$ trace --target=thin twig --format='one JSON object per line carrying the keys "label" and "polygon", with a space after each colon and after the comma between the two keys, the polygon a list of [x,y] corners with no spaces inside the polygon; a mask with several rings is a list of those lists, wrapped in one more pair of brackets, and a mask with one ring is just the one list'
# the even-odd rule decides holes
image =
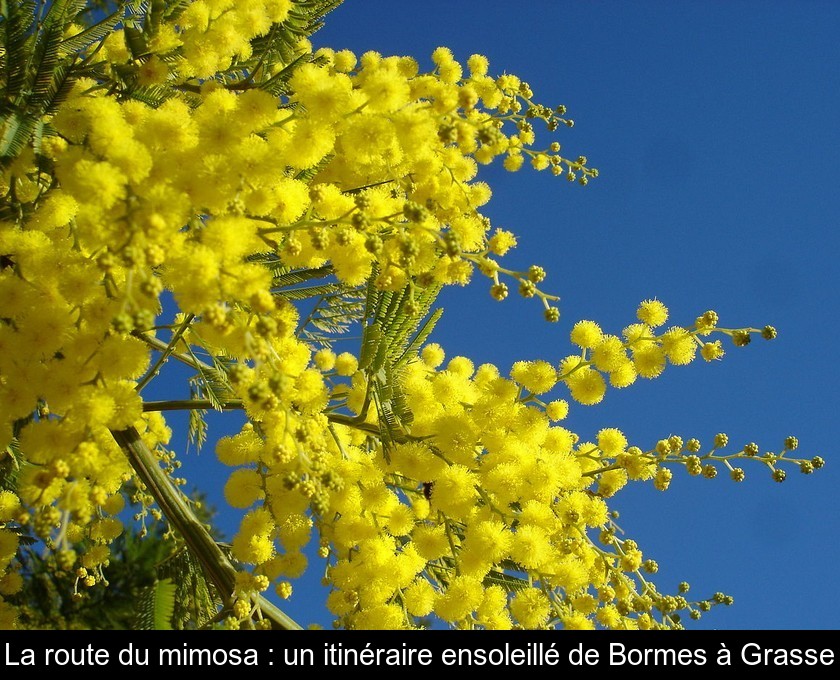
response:
{"label": "thin twig", "polygon": [[[185,410],[206,410],[216,408],[211,400],[203,399],[187,399],[184,400],[148,401],[143,404],[143,412]],[[328,413],[326,415],[330,423],[347,426],[376,435],[380,434],[379,428],[371,423],[359,422],[358,418],[336,413]],[[243,401],[238,399],[221,402],[221,410],[245,410],[245,405]]]}
{"label": "thin twig", "polygon": [[[170,356],[198,370],[214,370],[214,367],[197,359],[197,358],[186,353],[182,353],[171,351]],[[166,351],[168,347],[168,343],[138,331],[134,331],[131,335],[143,341],[151,347],[160,351]]]}
{"label": "thin twig", "polygon": [[185,319],[175,331],[166,348],[162,350],[160,355],[157,360],[149,370],[137,384],[135,389],[139,393],[153,378],[157,376],[161,367],[173,352],[177,344],[193,320],[195,315],[190,313],[186,315]]}

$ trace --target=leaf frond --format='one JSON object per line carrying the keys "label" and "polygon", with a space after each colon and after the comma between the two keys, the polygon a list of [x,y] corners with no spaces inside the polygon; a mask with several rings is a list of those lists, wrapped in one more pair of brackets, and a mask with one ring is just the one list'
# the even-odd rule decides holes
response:
{"label": "leaf frond", "polygon": [[174,582],[169,578],[165,578],[144,589],[138,597],[135,624],[135,628],[139,630],[172,630],[172,620],[175,608],[175,601],[177,588]]}

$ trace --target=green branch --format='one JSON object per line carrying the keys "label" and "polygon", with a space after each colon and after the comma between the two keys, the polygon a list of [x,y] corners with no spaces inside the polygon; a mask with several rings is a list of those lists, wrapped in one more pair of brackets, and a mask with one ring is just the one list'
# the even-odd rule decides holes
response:
{"label": "green branch", "polygon": [[[152,494],[169,522],[183,537],[189,549],[202,565],[208,577],[222,597],[226,607],[230,607],[235,585],[236,569],[189,507],[161,468],[156,457],[143,442],[135,428],[131,427],[125,430],[111,432],[114,438],[124,451],[129,461],[150,494]],[[262,614],[272,622],[273,628],[287,630],[301,630],[300,626],[281,610],[260,595],[259,606]]]}
{"label": "green branch", "polygon": [[[206,410],[217,408],[211,400],[203,399],[187,399],[182,400],[148,401],[143,403],[143,412],[185,410]],[[380,434],[379,428],[372,424],[364,422],[359,422],[358,418],[336,413],[327,413],[326,415],[330,423],[348,426],[376,435]],[[221,402],[220,406],[222,410],[244,410],[245,406],[242,400],[237,399]]]}

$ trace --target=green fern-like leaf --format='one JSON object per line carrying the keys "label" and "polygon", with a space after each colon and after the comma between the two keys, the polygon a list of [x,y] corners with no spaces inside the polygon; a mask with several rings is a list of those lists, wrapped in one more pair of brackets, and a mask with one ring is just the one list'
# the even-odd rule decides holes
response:
{"label": "green fern-like leaf", "polygon": [[58,105],[65,99],[78,75],[79,51],[106,36],[117,23],[119,17],[106,19],[68,39],[64,38],[65,32],[87,3],[80,0],[57,0],[41,7],[40,12],[46,7],[46,14],[41,18],[32,2],[0,2],[0,36],[5,52],[0,59],[0,72],[5,77],[0,96],[0,111],[3,115],[2,135],[0,139],[0,164],[7,167],[32,141],[38,151],[44,128],[44,117],[55,112]]}
{"label": "green fern-like leaf", "polygon": [[201,566],[186,548],[182,548],[162,563],[158,569],[159,576],[172,578],[176,586],[174,614],[172,618],[172,627],[178,630],[189,628],[200,628],[215,617],[221,605],[213,587],[208,583]]}
{"label": "green fern-like leaf", "polygon": [[371,286],[368,290],[365,304],[366,308],[365,317],[368,327],[375,325],[379,328],[386,350],[386,358],[396,366],[402,365],[414,357],[418,349],[425,341],[442,315],[442,309],[436,310],[431,316],[427,316],[440,290],[440,286],[432,286],[419,291],[408,286],[397,292],[385,291],[377,291]]}
{"label": "green fern-like leaf", "polygon": [[287,267],[280,262],[276,255],[270,254],[252,257],[250,261],[260,262],[270,270],[273,276],[272,291],[276,294],[282,295],[286,289],[296,285],[330,277],[334,275],[334,269],[330,264],[319,267],[298,269]]}
{"label": "green fern-like leaf", "polygon": [[222,411],[224,403],[234,397],[234,393],[229,381],[227,373],[230,362],[217,357],[213,357],[213,366],[209,368],[200,367],[197,374],[190,379],[191,391],[194,398],[205,399],[209,400],[215,410]]}
{"label": "green fern-like leaf", "polygon": [[164,2],[165,7],[163,14],[163,20],[170,21],[175,19],[192,4],[192,0],[174,0],[176,1]]}
{"label": "green fern-like leaf", "polygon": [[341,293],[345,288],[341,283],[329,283],[315,286],[306,286],[295,288],[288,288],[278,292],[278,296],[290,301],[295,301],[311,299],[326,295],[331,295]]}
{"label": "green fern-like leaf", "polygon": [[338,291],[321,296],[314,304],[309,314],[299,326],[298,335],[304,341],[324,346],[330,346],[340,336],[345,335],[352,325],[360,322],[364,314],[363,292],[361,288],[350,288],[343,286]]}
{"label": "green fern-like leaf", "polygon": [[314,165],[306,169],[300,171],[295,175],[295,179],[308,183],[325,167],[331,162],[334,156],[333,154],[329,154],[320,161]]}
{"label": "green fern-like leaf", "polygon": [[[61,49],[64,54],[72,54],[85,49],[91,45],[102,40],[110,34],[119,23],[123,20],[125,6],[121,2],[118,9],[110,15],[105,17],[96,23],[86,28],[79,33],[61,42]],[[81,2],[83,7],[85,2]]]}
{"label": "green fern-like leaf", "polygon": [[409,285],[399,291],[378,291],[371,281],[366,292],[363,317],[365,322],[362,333],[359,367],[367,373],[371,391],[379,419],[381,435],[386,443],[386,458],[388,445],[403,439],[406,427],[414,420],[400,382],[401,368],[415,357],[419,349],[426,340],[442,314],[442,309],[429,313],[439,291],[439,287],[430,287],[419,292]]}
{"label": "green fern-like leaf", "polygon": [[[259,88],[264,90],[275,96],[280,96],[290,94],[290,89],[287,83],[294,71],[300,64],[305,63],[309,60],[309,55],[300,55],[295,58],[290,63],[268,79],[263,81],[259,84]],[[308,171],[300,171],[299,176],[304,176]]]}
{"label": "green fern-like leaf", "polygon": [[173,96],[172,89],[159,85],[144,86],[128,85],[122,96],[139,101],[153,108],[156,108],[163,104],[166,100]]}
{"label": "green fern-like leaf", "polygon": [[483,580],[483,584],[486,588],[492,585],[497,585],[503,588],[506,592],[510,593],[527,590],[530,586],[527,580],[513,576],[497,570],[491,570]]}
{"label": "green fern-like leaf", "polygon": [[59,63],[63,32],[63,28],[57,24],[43,29],[36,43],[33,58],[33,74],[27,78],[32,84],[30,88],[34,99],[36,97],[40,99],[48,92],[54,77],[55,70]]}
{"label": "green fern-like leaf", "polygon": [[[298,48],[301,39],[307,38],[321,27],[323,16],[340,4],[342,0],[320,0],[314,1],[295,2],[283,23],[273,25],[265,35],[256,38],[251,42],[252,50],[249,59],[235,62],[224,76],[230,84],[243,82],[252,87],[259,87],[268,91],[277,96],[288,94],[288,80],[300,63],[319,60],[310,54],[299,55]],[[263,63],[286,64],[285,68],[267,78],[262,68]]]}
{"label": "green fern-like leaf", "polygon": [[396,365],[400,366],[414,358],[421,347],[427,340],[443,313],[443,309],[439,308],[428,317],[419,328],[414,336],[402,352],[396,361]]}
{"label": "green fern-like leaf", "polygon": [[36,89],[33,93],[32,106],[46,115],[51,115],[55,113],[60,105],[69,95],[76,78],[74,73],[75,59],[59,63],[50,74],[49,81],[43,89]]}
{"label": "green fern-like leaf", "polygon": [[35,30],[36,4],[30,0],[19,2],[8,2],[8,0],[0,0],[0,15],[4,19],[0,23],[0,36],[5,52],[2,64],[2,72],[5,76],[4,99],[11,103],[16,102],[24,87],[28,68],[33,56],[33,38]]}
{"label": "green fern-like leaf", "polygon": [[140,630],[172,630],[172,621],[175,608],[176,586],[171,579],[165,578],[144,589],[138,598],[135,627]]}
{"label": "green fern-like leaf", "polygon": [[17,157],[23,150],[31,138],[33,133],[37,126],[39,121],[35,115],[21,115],[15,112],[5,117],[2,123],[2,137],[0,137],[0,158],[5,164]]}
{"label": "green fern-like leaf", "polygon": [[383,338],[382,330],[378,323],[372,323],[364,328],[360,353],[359,364],[359,368],[364,370],[370,367],[373,362]]}
{"label": "green fern-like leaf", "polygon": [[60,26],[65,27],[74,22],[78,16],[84,12],[88,3],[84,0],[56,0],[51,3],[47,14],[44,19],[44,25],[46,29],[52,26]]}
{"label": "green fern-like leaf", "polygon": [[394,394],[391,400],[391,405],[394,414],[403,424],[410,425],[413,421],[414,417],[409,407],[403,391],[398,389]]}
{"label": "green fern-like leaf", "polygon": [[188,434],[188,443],[195,445],[197,451],[200,451],[207,440],[208,434],[208,425],[205,418],[207,411],[203,409],[193,409],[189,411]]}
{"label": "green fern-like leaf", "polygon": [[14,438],[10,444],[5,448],[5,454],[0,461],[0,490],[6,490],[15,491],[18,485],[18,481],[23,470],[30,465],[23,457],[20,451],[17,438]]}
{"label": "green fern-like leaf", "polygon": [[274,253],[264,253],[257,255],[251,256],[248,261],[259,263],[266,267],[272,273],[273,279],[272,286],[275,290],[305,282],[328,277],[335,273],[332,265],[325,265],[320,267],[296,269],[285,266]]}

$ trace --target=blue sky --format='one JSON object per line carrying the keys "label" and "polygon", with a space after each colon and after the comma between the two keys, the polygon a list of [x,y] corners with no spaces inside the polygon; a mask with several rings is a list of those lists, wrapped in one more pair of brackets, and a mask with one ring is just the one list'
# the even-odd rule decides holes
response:
{"label": "blue sky", "polygon": [[[699,598],[721,590],[735,597],[734,607],[717,609],[692,628],[840,628],[840,593],[830,584],[838,559],[837,460],[833,428],[838,410],[836,340],[840,335],[837,293],[840,209],[837,112],[840,107],[840,4],[831,2],[485,2],[350,0],[331,14],[313,42],[320,46],[416,56],[425,66],[434,47],[447,44],[463,62],[474,51],[489,56],[492,73],[510,72],[528,80],[541,103],[566,105],[577,124],[559,136],[568,157],[585,154],[602,175],[585,188],[528,169],[512,175],[497,167],[481,170],[495,194],[486,211],[496,224],[518,233],[521,245],[506,258],[509,267],[522,269],[535,262],[550,272],[545,288],[562,296],[560,324],[544,323],[537,303],[513,296],[501,304],[491,300],[485,278],[440,297],[447,311],[434,337],[452,355],[460,353],[507,370],[518,358],[558,361],[572,351],[567,336],[574,321],[591,317],[612,333],[631,323],[639,301],[656,296],[670,306],[673,323],[688,325],[705,309],[716,309],[724,327],[775,325],[780,337],[739,349],[727,343],[723,362],[671,368],[661,378],[614,391],[598,407],[574,407],[567,425],[588,440],[603,426],[618,427],[643,449],[672,433],[709,443],[716,432],[726,432],[737,446],[755,440],[763,450],[779,450],[786,435],[797,435],[803,456],[823,455],[827,468],[807,478],[790,467],[787,482],[777,485],[760,465],[744,465],[748,479],[738,486],[723,475],[711,481],[677,472],[670,491],[661,494],[648,485],[629,486],[613,500],[622,527],[661,568],[655,581],[667,592],[686,579]],[[303,623],[329,624],[329,615],[318,611],[301,583],[286,609]]]}

